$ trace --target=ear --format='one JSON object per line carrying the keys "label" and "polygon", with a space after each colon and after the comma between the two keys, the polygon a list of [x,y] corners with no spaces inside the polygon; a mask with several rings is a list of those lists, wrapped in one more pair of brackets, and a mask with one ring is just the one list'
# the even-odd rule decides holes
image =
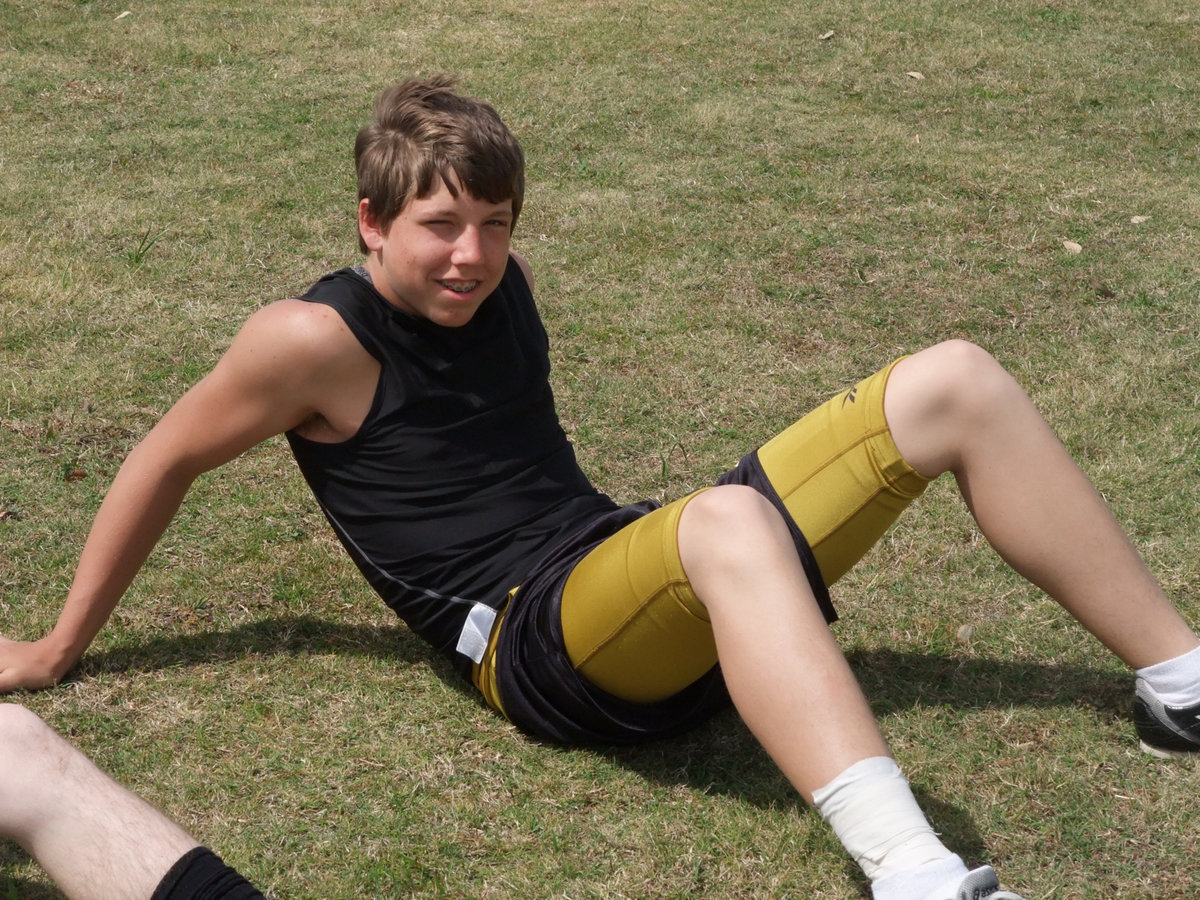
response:
{"label": "ear", "polygon": [[358,224],[361,237],[369,252],[378,252],[382,247],[387,230],[380,228],[378,218],[370,208],[369,199],[363,198],[360,202],[358,208]]}

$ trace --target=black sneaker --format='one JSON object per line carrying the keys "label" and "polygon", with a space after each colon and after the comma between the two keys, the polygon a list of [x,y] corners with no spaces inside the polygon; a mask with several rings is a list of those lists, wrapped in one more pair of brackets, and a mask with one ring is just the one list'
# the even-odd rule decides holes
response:
{"label": "black sneaker", "polygon": [[1140,740],[1140,746],[1145,752],[1161,758],[1188,757],[1200,753],[1200,703],[1187,707],[1168,707],[1155,697],[1143,680],[1137,679],[1133,713],[1134,724]]}

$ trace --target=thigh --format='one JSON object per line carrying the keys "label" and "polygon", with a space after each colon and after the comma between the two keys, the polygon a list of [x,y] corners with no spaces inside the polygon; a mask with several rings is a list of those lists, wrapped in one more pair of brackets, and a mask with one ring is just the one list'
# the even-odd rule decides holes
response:
{"label": "thigh", "polygon": [[831,399],[761,447],[757,453],[764,472],[810,545],[826,584],[832,584],[869,550],[914,498],[918,497],[929,482],[903,460],[893,441],[883,412],[883,398],[894,363]]}
{"label": "thigh", "polygon": [[697,494],[692,494],[635,520],[589,552],[572,570],[561,595],[561,621],[566,652],[576,670],[592,684],[624,700],[646,703],[667,699],[697,680],[716,664],[716,649],[707,612],[692,592],[678,556],[677,527],[684,507]]}
{"label": "thigh", "polygon": [[[632,522],[583,557],[567,579],[561,598],[561,622],[565,649],[574,668],[592,684],[624,700],[643,703],[669,698],[700,678],[718,662],[708,613],[693,593],[678,554],[677,528],[683,510],[694,493]],[[763,472],[809,545],[826,583],[832,583],[860,558],[928,483],[898,455],[883,414],[883,397],[890,366],[822,405],[756,451]]]}

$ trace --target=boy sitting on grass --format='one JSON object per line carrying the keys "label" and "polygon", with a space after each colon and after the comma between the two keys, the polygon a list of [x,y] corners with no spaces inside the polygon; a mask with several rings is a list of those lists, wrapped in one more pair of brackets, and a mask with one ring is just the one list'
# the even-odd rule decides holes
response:
{"label": "boy sitting on grass", "polygon": [[362,265],[327,275],[299,299],[282,300],[252,315],[215,369],[180,400],[127,458],[99,512],[56,627],[38,642],[0,644],[0,689],[35,688],[57,683],[84,653],[174,514],[193,480],[274,434],[284,433],[315,496],[346,549],[385,602],[476,685],[490,705],[530,734],[562,742],[628,743],[669,736],[693,726],[730,700],[794,787],[817,807],[870,880],[875,900],[1006,898],[989,866],[970,871],[939,839],[918,807],[828,626],[836,618],[827,588],[856,562],[935,476],[951,472],[986,537],[1017,571],[1050,594],[1137,673],[1136,724],[1144,746],[1160,754],[1200,750],[1200,642],[1170,604],[1098,496],[1013,379],[983,349],[955,340],[898,360],[828,402],[738,462],[713,485],[662,507],[648,501],[621,508],[588,482],[558,421],[548,379],[547,337],[534,305],[529,264],[509,248],[524,196],[521,148],[491,107],[434,78],[385,90],[356,142]]}

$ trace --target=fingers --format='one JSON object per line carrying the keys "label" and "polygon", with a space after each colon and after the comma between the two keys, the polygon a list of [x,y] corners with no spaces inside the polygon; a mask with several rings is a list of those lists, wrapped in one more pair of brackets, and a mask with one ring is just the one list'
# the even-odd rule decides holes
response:
{"label": "fingers", "polygon": [[59,680],[50,665],[41,658],[36,642],[21,642],[0,637],[0,693],[8,693],[19,690],[36,690],[52,686]]}

